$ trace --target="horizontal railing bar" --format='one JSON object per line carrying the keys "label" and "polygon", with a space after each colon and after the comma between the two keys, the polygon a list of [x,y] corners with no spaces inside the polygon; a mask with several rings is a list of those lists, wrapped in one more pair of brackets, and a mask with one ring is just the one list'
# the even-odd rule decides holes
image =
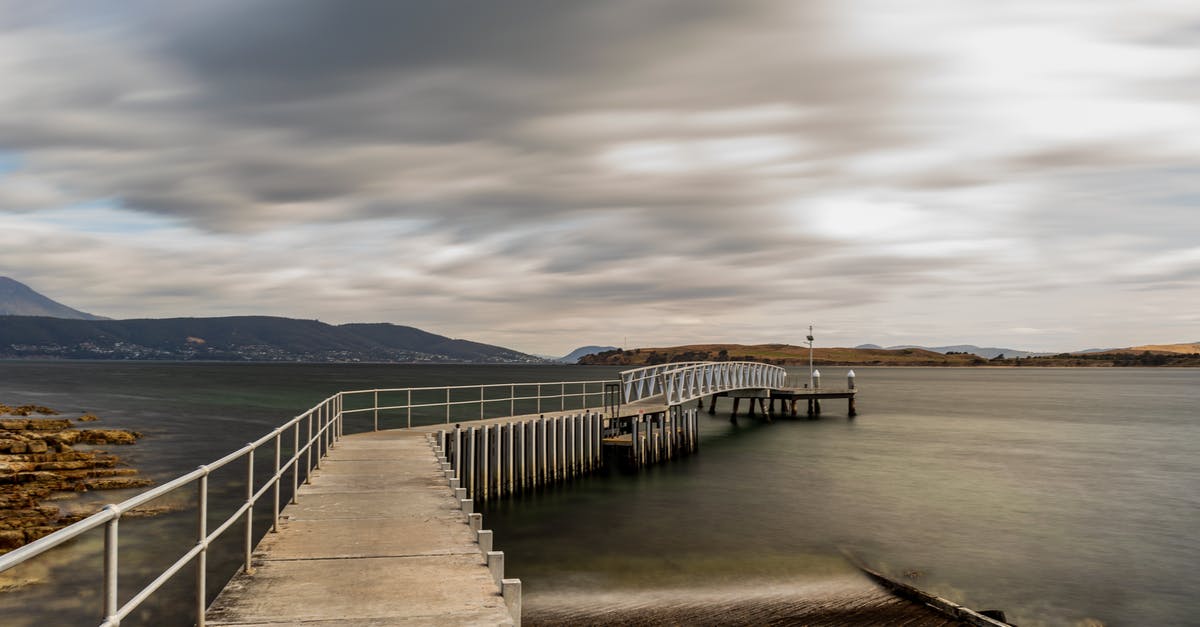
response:
{"label": "horizontal railing bar", "polygon": [[115,615],[118,620],[123,620],[144,601],[160,588],[185,566],[189,564],[200,552],[203,548],[200,544],[196,544],[178,560],[123,605]]}
{"label": "horizontal railing bar", "polygon": [[211,543],[214,541],[226,530],[236,522],[240,521],[242,517],[250,506],[249,504],[243,501],[238,509],[234,512],[213,532],[206,537],[206,542]]}
{"label": "horizontal railing bar", "polygon": [[45,536],[36,542],[27,544],[4,555],[0,556],[0,572],[12,567],[75,538],[83,533],[99,527],[116,517],[116,513],[109,509],[101,509],[99,512]]}
{"label": "horizontal railing bar", "polygon": [[487,384],[456,386],[444,386],[401,388],[388,388],[353,390],[340,392],[343,395],[394,392],[448,390],[491,388],[518,386],[557,385],[588,384],[616,382],[616,380],[577,380],[572,381],[538,382],[516,383]]}
{"label": "horizontal railing bar", "polygon": [[406,405],[383,405],[376,407],[343,410],[342,414],[359,413],[376,410],[381,411],[405,409],[413,409],[433,407],[441,407],[461,405],[477,405],[481,403],[506,403],[511,401],[530,400],[542,400],[564,398],[572,398],[596,396],[600,396],[603,392],[590,392],[586,393],[576,393],[536,397],[521,397],[486,399],[462,400],[447,402],[437,402]]}

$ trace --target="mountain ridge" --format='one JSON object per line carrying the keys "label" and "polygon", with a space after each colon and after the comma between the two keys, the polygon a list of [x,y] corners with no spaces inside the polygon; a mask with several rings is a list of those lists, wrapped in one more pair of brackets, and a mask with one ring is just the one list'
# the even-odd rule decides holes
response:
{"label": "mountain ridge", "polygon": [[264,361],[424,363],[545,363],[540,359],[511,349],[443,336],[412,327],[383,323],[352,323],[336,326],[317,321],[268,316],[191,317],[183,318],[108,320],[85,320],[32,316],[7,316],[0,319],[0,358]]}
{"label": "mountain ridge", "polygon": [[96,320],[107,320],[108,318],[77,310],[54,300],[34,290],[27,285],[10,277],[0,276],[0,316],[44,316],[65,319]]}
{"label": "mountain ridge", "polygon": [[579,347],[562,357],[555,360],[564,363],[574,364],[578,362],[580,358],[593,354],[617,349],[617,347],[609,346],[588,345]]}

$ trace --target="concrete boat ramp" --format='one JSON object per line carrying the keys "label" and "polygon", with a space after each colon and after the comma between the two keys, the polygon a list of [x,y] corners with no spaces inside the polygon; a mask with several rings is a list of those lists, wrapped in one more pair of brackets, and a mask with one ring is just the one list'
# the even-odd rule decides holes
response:
{"label": "concrete boat ramp", "polygon": [[494,554],[489,571],[490,532],[477,534],[478,514],[470,523],[431,449],[427,434],[401,431],[381,431],[342,437],[312,474],[312,483],[299,487],[297,502],[284,508],[277,533],[268,533],[255,549],[251,574],[239,573],[222,592],[207,612],[207,625],[249,626],[254,625],[490,625],[519,624],[519,582],[508,580],[510,604],[506,604]]}

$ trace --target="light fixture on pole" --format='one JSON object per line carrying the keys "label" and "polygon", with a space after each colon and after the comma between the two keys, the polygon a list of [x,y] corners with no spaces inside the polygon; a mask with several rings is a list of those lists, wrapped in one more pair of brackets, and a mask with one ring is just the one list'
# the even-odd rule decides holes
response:
{"label": "light fixture on pole", "polygon": [[813,386],[813,341],[814,343],[813,328],[810,323],[809,329],[809,333],[806,338],[809,346],[809,382],[808,386],[811,390]]}

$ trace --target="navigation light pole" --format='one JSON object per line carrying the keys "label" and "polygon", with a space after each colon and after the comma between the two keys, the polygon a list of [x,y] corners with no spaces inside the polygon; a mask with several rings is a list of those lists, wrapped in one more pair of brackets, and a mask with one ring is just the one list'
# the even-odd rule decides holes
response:
{"label": "navigation light pole", "polygon": [[807,340],[809,347],[809,382],[808,386],[811,390],[813,387],[813,341],[814,343],[813,328],[810,323],[809,329],[809,333],[807,336]]}

